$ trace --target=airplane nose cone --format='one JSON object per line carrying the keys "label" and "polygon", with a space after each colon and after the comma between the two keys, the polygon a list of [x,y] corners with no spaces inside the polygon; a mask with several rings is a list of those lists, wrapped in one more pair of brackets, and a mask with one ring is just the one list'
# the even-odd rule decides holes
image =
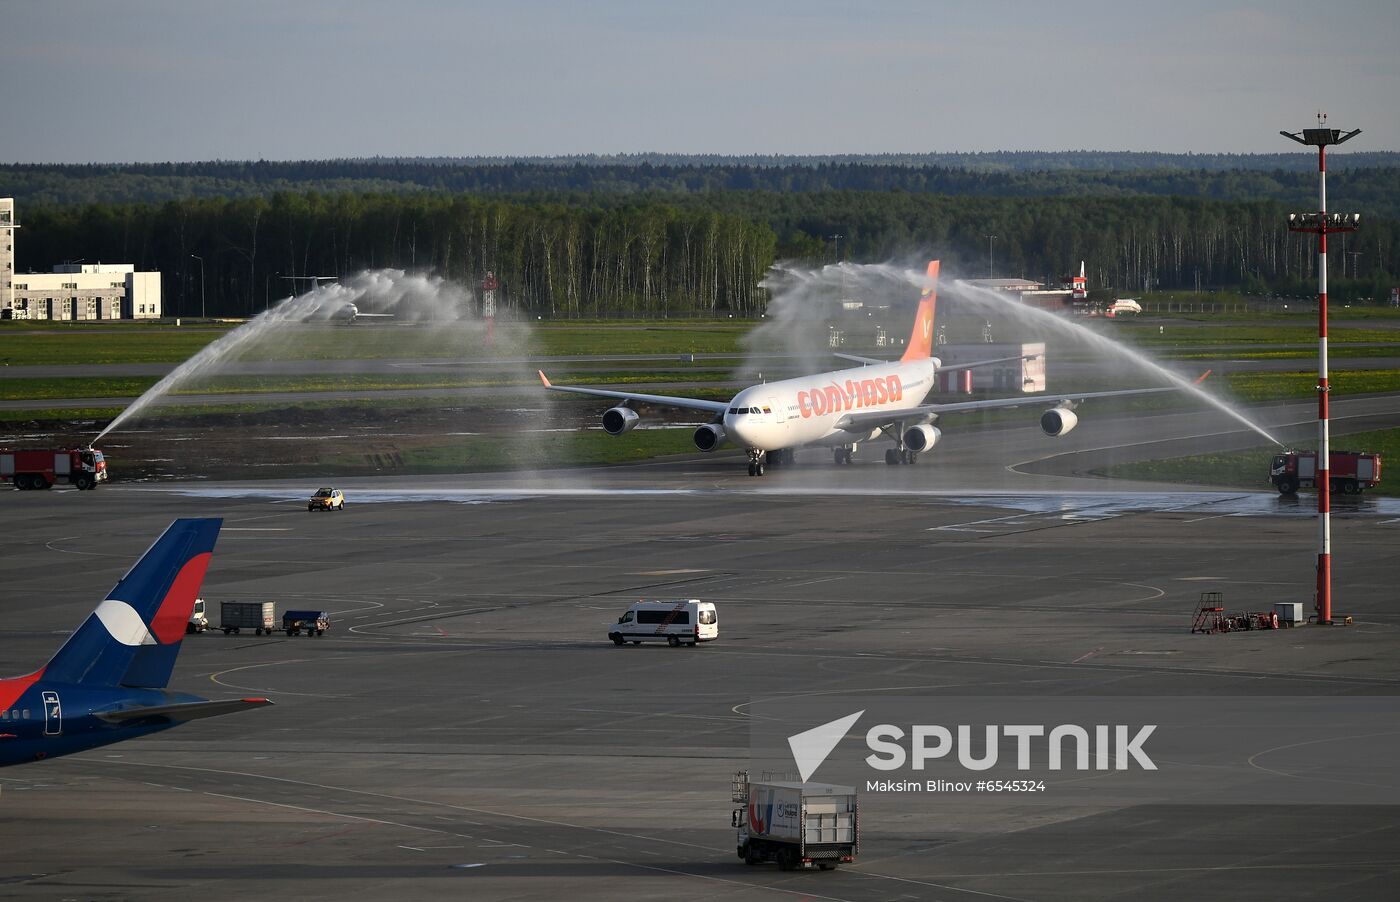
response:
{"label": "airplane nose cone", "polygon": [[759,448],[763,447],[758,438],[758,424],[754,422],[751,417],[741,415],[725,417],[725,430],[735,444],[744,447],[752,447]]}

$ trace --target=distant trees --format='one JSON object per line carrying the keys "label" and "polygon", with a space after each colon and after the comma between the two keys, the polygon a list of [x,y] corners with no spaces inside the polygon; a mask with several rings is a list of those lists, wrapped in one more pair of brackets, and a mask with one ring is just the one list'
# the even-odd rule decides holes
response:
{"label": "distant trees", "polygon": [[[226,186],[269,185],[298,165],[325,176],[324,185],[392,183],[394,191],[295,191],[184,197],[156,202],[20,203],[17,264],[36,271],[75,258],[131,263],[163,272],[167,312],[189,312],[200,287],[192,255],[203,258],[209,311],[248,316],[291,290],[284,277],[332,275],[382,267],[431,272],[473,286],[490,270],[501,280],[501,302],[534,316],[757,315],[766,301],[757,285],[775,259],[832,263],[838,251],[845,260],[915,262],[921,255],[938,254],[950,276],[978,277],[986,273],[987,235],[995,234],[996,274],[1056,282],[1085,260],[1091,285],[1125,292],[1223,287],[1290,293],[1316,280],[1312,237],[1286,232],[1287,205],[1277,200],[1223,200],[1210,195],[1216,183],[1223,194],[1268,192],[1275,175],[1251,170],[1186,173],[1182,183],[1163,173],[1052,171],[1036,174],[941,170],[837,162],[798,166],[751,166],[744,170],[748,183],[789,185],[786,189],[714,189],[729,177],[726,167],[593,164],[498,164],[474,169],[422,162],[351,161],[322,164],[170,164],[174,176],[131,166],[122,179],[215,178]],[[1383,299],[1400,278],[1400,220],[1372,215],[1355,196],[1362,169],[1333,179],[1340,207],[1363,212],[1362,231],[1333,241],[1331,291],[1340,300]],[[456,180],[489,178],[501,186],[561,181],[572,187],[506,195],[459,190]],[[1162,180],[1163,195],[1118,191],[1119,179]],[[1400,197],[1400,179],[1388,168],[1385,190]],[[652,181],[682,185],[674,190],[641,190]],[[1091,176],[1099,180],[1091,193],[1073,192]],[[983,194],[957,193],[978,180]],[[1037,184],[1046,194],[1011,194]]]}
{"label": "distant trees", "polygon": [[[541,159],[386,159],[66,165],[0,164],[0,192],[29,205],[172,201],[190,197],[268,197],[279,192],[436,194],[451,193],[554,197],[580,194],[615,197],[660,194],[680,196],[751,190],[782,193],[869,191],[992,197],[1081,197],[1168,196],[1241,201],[1274,200],[1307,209],[1316,199],[1316,160],[1308,152],[1259,155],[1074,152],[779,157],[771,156],[735,157],[678,155],[589,156]],[[1338,153],[1329,160],[1339,192],[1350,208],[1378,217],[1400,218],[1400,153]]]}
{"label": "distant trees", "polygon": [[195,255],[204,258],[204,276],[210,314],[248,316],[291,291],[286,277],[350,274],[360,269],[386,267],[432,272],[474,287],[491,270],[500,282],[502,303],[531,314],[573,316],[756,315],[763,307],[754,289],[775,257],[777,240],[772,228],[733,213],[644,202],[609,208],[436,195],[410,196],[279,192],[270,198],[192,199],[152,204],[33,207],[24,211],[17,253],[21,266],[38,270],[71,258],[128,262],[164,273],[167,312],[190,312],[200,287]]}
{"label": "distant trees", "polygon": [[[842,234],[841,257],[856,260],[908,259],[913,254],[936,253],[945,259],[945,272],[976,278],[986,274],[987,234],[995,234],[996,275],[1024,277],[1054,283],[1086,261],[1090,284],[1132,294],[1147,289],[1200,289],[1251,285],[1262,293],[1316,278],[1316,251],[1312,237],[1286,231],[1287,208],[1275,202],[1230,202],[1172,197],[1074,198],[974,198],[892,192],[838,192],[784,195],[732,192],[707,198],[714,207],[769,222],[779,237],[779,255],[831,259],[831,234]],[[1341,273],[1339,239],[1333,238],[1332,288],[1349,299],[1386,296],[1376,286],[1395,282],[1400,263],[1400,222],[1363,218],[1362,231],[1348,236],[1349,246],[1361,255],[1349,258],[1349,278]]]}

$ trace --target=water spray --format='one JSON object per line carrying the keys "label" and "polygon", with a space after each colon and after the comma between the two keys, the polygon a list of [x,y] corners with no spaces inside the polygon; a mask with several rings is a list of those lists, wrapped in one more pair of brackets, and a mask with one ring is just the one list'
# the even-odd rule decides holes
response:
{"label": "water spray", "polygon": [[[776,265],[762,285],[772,293],[766,320],[745,339],[751,357],[742,372],[749,374],[757,370],[759,350],[775,346],[802,357],[805,368],[817,371],[830,353],[828,323],[835,310],[832,300],[843,287],[868,303],[897,305],[910,296],[910,287],[920,290],[929,287],[923,270],[891,264],[855,264],[845,263],[812,269],[788,264]],[[1278,447],[1284,444],[1241,412],[1190,379],[1163,366],[1140,351],[1098,333],[1059,314],[1021,303],[1015,296],[960,280],[951,280],[936,286],[942,295],[955,297],[979,308],[979,313],[1001,312],[1083,340],[1091,346],[1167,382],[1214,407]]]}
{"label": "water spray", "polygon": [[161,398],[199,377],[207,375],[255,343],[265,340],[296,324],[333,322],[348,305],[363,303],[393,311],[394,317],[411,322],[415,320],[454,321],[465,320],[470,306],[470,297],[463,289],[438,277],[406,273],[401,270],[384,269],[361,272],[338,283],[318,286],[300,295],[288,298],[209,344],[146,391],[107,425],[88,445],[93,446],[106,435],[138,415]]}
{"label": "water spray", "polygon": [[1138,368],[1166,380],[1182,390],[1204,401],[1260,435],[1275,446],[1284,447],[1282,442],[1241,412],[1220,398],[1206,391],[1194,381],[1161,365],[1142,352],[1100,334],[1061,315],[1023,303],[1002,292],[969,283],[963,280],[954,280],[950,286],[943,285],[942,292],[983,307],[992,307],[1016,316],[1021,316],[1071,334],[1098,349],[1108,352]]}

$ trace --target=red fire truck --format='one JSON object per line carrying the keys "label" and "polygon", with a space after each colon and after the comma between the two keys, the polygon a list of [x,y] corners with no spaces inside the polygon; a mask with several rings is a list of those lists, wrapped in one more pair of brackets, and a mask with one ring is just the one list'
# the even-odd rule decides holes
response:
{"label": "red fire truck", "polygon": [[[1378,484],[1381,476],[1381,455],[1368,452],[1344,451],[1332,451],[1329,455],[1329,483],[1331,492],[1355,495]],[[1295,494],[1300,487],[1316,487],[1317,451],[1289,451],[1275,456],[1271,462],[1270,481],[1283,495]]]}
{"label": "red fire truck", "polygon": [[81,490],[94,489],[98,483],[108,479],[107,465],[102,452],[91,447],[68,450],[0,450],[0,480],[12,481],[18,489],[47,489],[57,482],[68,482]]}

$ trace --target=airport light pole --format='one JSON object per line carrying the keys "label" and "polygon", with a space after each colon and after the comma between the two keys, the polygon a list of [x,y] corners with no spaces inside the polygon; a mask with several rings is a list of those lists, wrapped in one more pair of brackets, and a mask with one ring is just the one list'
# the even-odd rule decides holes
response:
{"label": "airport light pole", "polygon": [[989,246],[988,257],[988,273],[987,278],[990,279],[993,277],[993,242],[997,236],[988,234],[990,235],[983,236],[988,239]]}
{"label": "airport light pole", "polygon": [[205,293],[205,280],[204,261],[201,256],[190,254],[191,258],[199,261],[201,270],[201,319],[206,318]]}
{"label": "airport light pole", "polygon": [[1316,614],[1319,625],[1332,625],[1330,525],[1330,461],[1328,356],[1327,333],[1327,234],[1356,231],[1360,214],[1327,214],[1326,209],[1326,147],[1343,143],[1360,133],[1360,129],[1347,132],[1326,127],[1326,113],[1318,113],[1318,128],[1306,129],[1299,133],[1279,132],[1284,136],[1303,145],[1317,147],[1320,173],[1319,208],[1318,213],[1295,213],[1289,215],[1289,231],[1318,234],[1319,319],[1319,377],[1316,389],[1318,393],[1319,442],[1315,479],[1318,497],[1319,547],[1316,569]]}

